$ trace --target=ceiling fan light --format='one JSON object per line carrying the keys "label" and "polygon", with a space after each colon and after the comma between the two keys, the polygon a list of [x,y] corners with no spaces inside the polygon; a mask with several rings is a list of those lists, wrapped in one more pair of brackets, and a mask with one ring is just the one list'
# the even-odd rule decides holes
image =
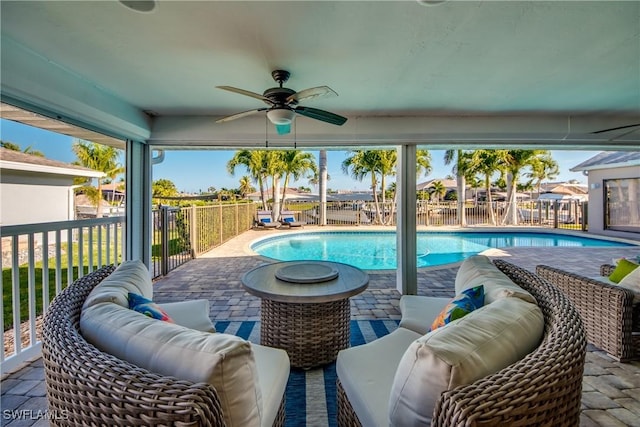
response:
{"label": "ceiling fan light", "polygon": [[156,0],[119,0],[121,4],[128,8],[137,12],[141,12],[145,13],[150,12],[154,10],[156,6]]}
{"label": "ceiling fan light", "polygon": [[276,109],[272,109],[267,112],[267,116],[272,123],[276,125],[285,125],[290,124],[293,120],[295,116],[295,112],[293,110],[285,108],[278,108]]}

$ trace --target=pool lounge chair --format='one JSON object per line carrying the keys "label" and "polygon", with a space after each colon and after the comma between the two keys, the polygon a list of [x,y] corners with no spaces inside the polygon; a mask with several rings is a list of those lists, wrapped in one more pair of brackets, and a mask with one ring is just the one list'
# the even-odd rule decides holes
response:
{"label": "pool lounge chair", "polygon": [[281,213],[280,223],[285,226],[292,227],[303,227],[307,223],[302,221],[297,221],[292,211],[283,210]]}
{"label": "pool lounge chair", "polygon": [[265,210],[258,210],[257,213],[257,217],[256,224],[258,227],[269,228],[271,229],[280,227],[280,223],[273,221],[271,214],[271,211]]}

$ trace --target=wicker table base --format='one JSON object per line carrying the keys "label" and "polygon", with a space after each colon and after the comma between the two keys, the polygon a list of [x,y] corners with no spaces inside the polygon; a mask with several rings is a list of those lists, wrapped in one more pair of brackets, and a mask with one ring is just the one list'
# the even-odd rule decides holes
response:
{"label": "wicker table base", "polygon": [[335,360],[339,351],[348,347],[350,343],[350,303],[349,298],[362,292],[368,287],[369,276],[360,269],[346,264],[326,261],[292,261],[261,265],[245,273],[242,278],[243,287],[250,293],[261,297],[261,344],[282,349],[288,353],[292,367],[307,369],[329,363]]}
{"label": "wicker table base", "polygon": [[329,363],[335,360],[339,350],[349,347],[350,339],[350,303],[348,298],[342,300],[320,303],[296,303],[280,302],[263,299],[261,307],[261,344],[283,349],[288,353],[292,367],[307,369]]}

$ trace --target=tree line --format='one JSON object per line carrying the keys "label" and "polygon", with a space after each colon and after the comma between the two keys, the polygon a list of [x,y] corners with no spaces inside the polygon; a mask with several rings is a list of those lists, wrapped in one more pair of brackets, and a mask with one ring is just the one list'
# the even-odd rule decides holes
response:
{"label": "tree line", "polygon": [[[457,184],[456,196],[458,224],[466,226],[465,202],[467,186],[485,188],[488,207],[493,204],[491,188],[495,186],[506,189],[507,208],[500,220],[500,224],[517,224],[517,191],[526,188],[536,188],[539,194],[542,181],[553,179],[559,174],[558,164],[547,150],[445,150],[444,160],[446,165],[451,165]],[[318,174],[319,168],[312,153],[296,150],[237,150],[227,164],[227,170],[233,177],[238,167],[244,167],[248,175],[241,177],[238,189],[207,189],[220,198],[238,197],[243,198],[255,190],[252,184],[256,184],[260,192],[262,207],[266,210],[270,199],[275,219],[279,216],[289,182],[307,178],[311,184],[316,184],[323,178]],[[395,200],[395,182],[387,183],[396,174],[397,150],[358,150],[350,150],[340,166],[344,173],[361,182],[369,178],[376,212],[375,223],[384,224],[381,206],[389,199]],[[82,186],[79,190],[85,193],[96,206],[102,198],[102,185],[112,181],[125,170],[118,161],[122,151],[112,147],[76,139],[71,147],[78,159],[73,163],[105,173],[105,177],[98,180],[95,188],[88,179],[77,179]],[[160,179],[152,183],[152,197],[172,197],[178,194],[174,184],[168,179]],[[432,170],[430,153],[426,150],[416,150],[416,174],[427,176]],[[2,141],[2,147],[35,155],[44,155],[28,147],[24,151],[16,144]],[[431,184],[430,195],[434,195],[438,201],[445,189],[441,182],[436,181]],[[490,221],[494,224],[498,223],[495,212],[490,209]]]}
{"label": "tree line", "polygon": [[[501,224],[517,224],[517,193],[519,189],[536,187],[539,193],[542,181],[556,178],[559,173],[558,163],[554,160],[549,150],[445,150],[444,163],[451,166],[457,182],[456,198],[458,223],[466,227],[465,203],[467,182],[477,188],[483,183],[486,191],[488,206],[492,206],[491,188],[496,186],[506,189],[507,208],[500,220]],[[259,186],[262,206],[266,210],[268,199],[273,201],[272,211],[277,219],[284,200],[284,196],[291,178],[297,180],[303,177],[318,177],[318,169],[314,157],[311,153],[294,150],[287,151],[241,150],[235,153],[233,157],[227,164],[228,171],[233,175],[237,167],[244,166],[251,180]],[[370,178],[370,185],[373,195],[376,217],[374,222],[381,224],[385,222],[381,207],[388,197],[395,201],[395,181],[388,185],[386,181],[396,175],[397,159],[397,150],[351,150],[341,164],[342,172],[359,181]],[[426,150],[417,150],[416,159],[416,174],[427,176],[432,170],[430,153]],[[440,181],[434,181],[432,192],[438,199],[445,189]],[[495,211],[491,208],[490,219],[493,224],[498,224]],[[271,194],[266,193],[267,183],[271,183]],[[281,182],[283,191],[279,192]]]}

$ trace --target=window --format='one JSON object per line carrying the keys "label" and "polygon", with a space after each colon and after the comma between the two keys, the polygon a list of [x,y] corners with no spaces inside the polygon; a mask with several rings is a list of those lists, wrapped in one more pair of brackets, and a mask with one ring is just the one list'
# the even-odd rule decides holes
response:
{"label": "window", "polygon": [[605,229],[640,233],[640,178],[625,178],[625,179],[604,180],[605,202]]}

